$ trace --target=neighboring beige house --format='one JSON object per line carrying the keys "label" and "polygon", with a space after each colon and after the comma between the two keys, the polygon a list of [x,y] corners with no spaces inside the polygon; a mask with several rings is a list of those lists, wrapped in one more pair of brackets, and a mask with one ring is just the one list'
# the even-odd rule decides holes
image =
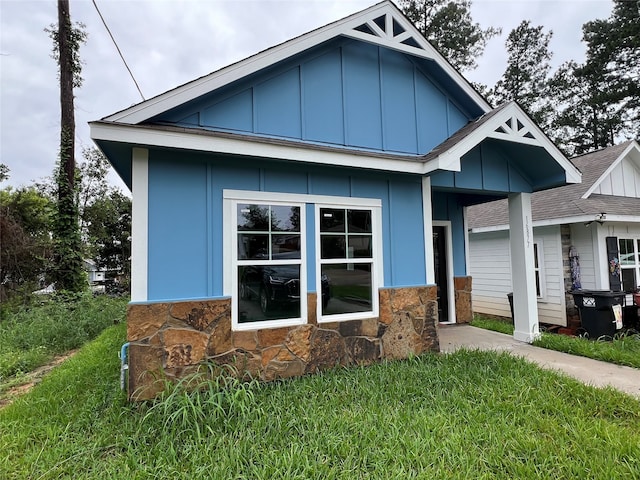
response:
{"label": "neighboring beige house", "polygon": [[[532,194],[532,215],[538,313],[540,323],[566,326],[576,315],[571,293],[576,282],[584,289],[633,291],[640,287],[640,145],[634,140],[571,159],[573,163],[583,173],[582,182]],[[468,208],[470,274],[473,279],[472,301],[475,313],[511,317],[507,295],[512,289],[507,201],[500,200]],[[627,302],[631,303],[631,296],[627,295]]]}

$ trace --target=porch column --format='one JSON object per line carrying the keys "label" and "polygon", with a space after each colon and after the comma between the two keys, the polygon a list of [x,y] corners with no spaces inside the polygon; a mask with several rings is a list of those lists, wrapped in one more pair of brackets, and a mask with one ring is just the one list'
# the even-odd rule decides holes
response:
{"label": "porch column", "polygon": [[531,343],[539,336],[537,300],[534,265],[534,247],[531,214],[531,193],[526,193],[510,194],[508,200],[509,215],[511,264],[513,291],[514,323],[514,339]]}

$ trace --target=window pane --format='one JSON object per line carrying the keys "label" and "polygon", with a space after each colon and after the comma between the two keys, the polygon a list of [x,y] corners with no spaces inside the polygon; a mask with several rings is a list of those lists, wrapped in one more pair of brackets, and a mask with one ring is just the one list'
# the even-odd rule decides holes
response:
{"label": "window pane", "polygon": [[622,290],[628,292],[632,291],[636,289],[638,285],[636,282],[635,273],[635,269],[631,268],[625,269],[621,269],[622,279]]}
{"label": "window pane", "polygon": [[292,206],[271,206],[271,221],[272,231],[299,232],[300,230],[300,208]]}
{"label": "window pane", "polygon": [[367,210],[348,210],[347,216],[348,222],[348,233],[371,233],[371,211]]}
{"label": "window pane", "polygon": [[250,259],[269,260],[269,234],[238,234],[238,260],[245,260]]}
{"label": "window pane", "polygon": [[347,258],[346,255],[345,236],[335,235],[321,235],[321,259],[335,259],[337,258],[342,259]]}
{"label": "window pane", "polygon": [[259,205],[237,204],[237,227],[239,231],[269,231],[269,205]]}
{"label": "window pane", "polygon": [[371,264],[346,264],[322,265],[321,271],[322,275],[322,314],[326,315],[372,311],[372,287]]}
{"label": "window pane", "polygon": [[363,235],[349,235],[348,240],[349,245],[348,252],[348,258],[372,258],[372,237]]}
{"label": "window pane", "polygon": [[345,211],[341,209],[334,209],[322,208],[320,211],[320,232],[336,232],[345,233]]}
{"label": "window pane", "polygon": [[300,318],[300,265],[285,265],[283,266],[238,266],[238,291],[239,323],[281,319]]}
{"label": "window pane", "polygon": [[534,268],[537,269],[539,268],[538,251],[538,244],[534,243],[533,248],[534,246]]}
{"label": "window pane", "polygon": [[634,250],[634,241],[631,239],[619,239],[620,261],[620,265],[635,265]]}
{"label": "window pane", "polygon": [[272,234],[272,260],[293,259],[300,259],[301,257],[300,235],[280,234]]}

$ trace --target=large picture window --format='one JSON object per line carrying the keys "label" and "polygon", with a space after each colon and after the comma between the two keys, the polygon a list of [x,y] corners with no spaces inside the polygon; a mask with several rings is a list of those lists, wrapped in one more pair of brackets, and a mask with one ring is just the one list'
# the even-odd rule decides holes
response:
{"label": "large picture window", "polygon": [[372,209],[360,208],[341,208],[319,206],[317,210],[318,220],[320,290],[321,294],[320,311],[320,321],[331,321],[375,315],[377,308],[377,288],[375,280],[375,241],[373,224],[375,217]]}
{"label": "large picture window", "polygon": [[237,305],[237,321],[238,325],[265,322],[265,327],[275,322],[279,325],[288,320],[288,324],[302,322],[306,294],[301,295],[301,280],[303,272],[304,246],[302,223],[303,208],[301,205],[266,203],[235,202],[236,265]]}

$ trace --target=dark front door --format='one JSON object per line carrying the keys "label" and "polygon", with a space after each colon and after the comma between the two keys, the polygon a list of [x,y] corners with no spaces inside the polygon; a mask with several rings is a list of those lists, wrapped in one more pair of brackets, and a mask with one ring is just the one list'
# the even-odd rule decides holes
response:
{"label": "dark front door", "polygon": [[447,265],[446,261],[447,257],[445,235],[446,231],[444,226],[433,226],[433,246],[434,256],[435,278],[437,289],[438,317],[440,322],[445,322],[449,321],[448,316],[448,292],[447,269]]}

